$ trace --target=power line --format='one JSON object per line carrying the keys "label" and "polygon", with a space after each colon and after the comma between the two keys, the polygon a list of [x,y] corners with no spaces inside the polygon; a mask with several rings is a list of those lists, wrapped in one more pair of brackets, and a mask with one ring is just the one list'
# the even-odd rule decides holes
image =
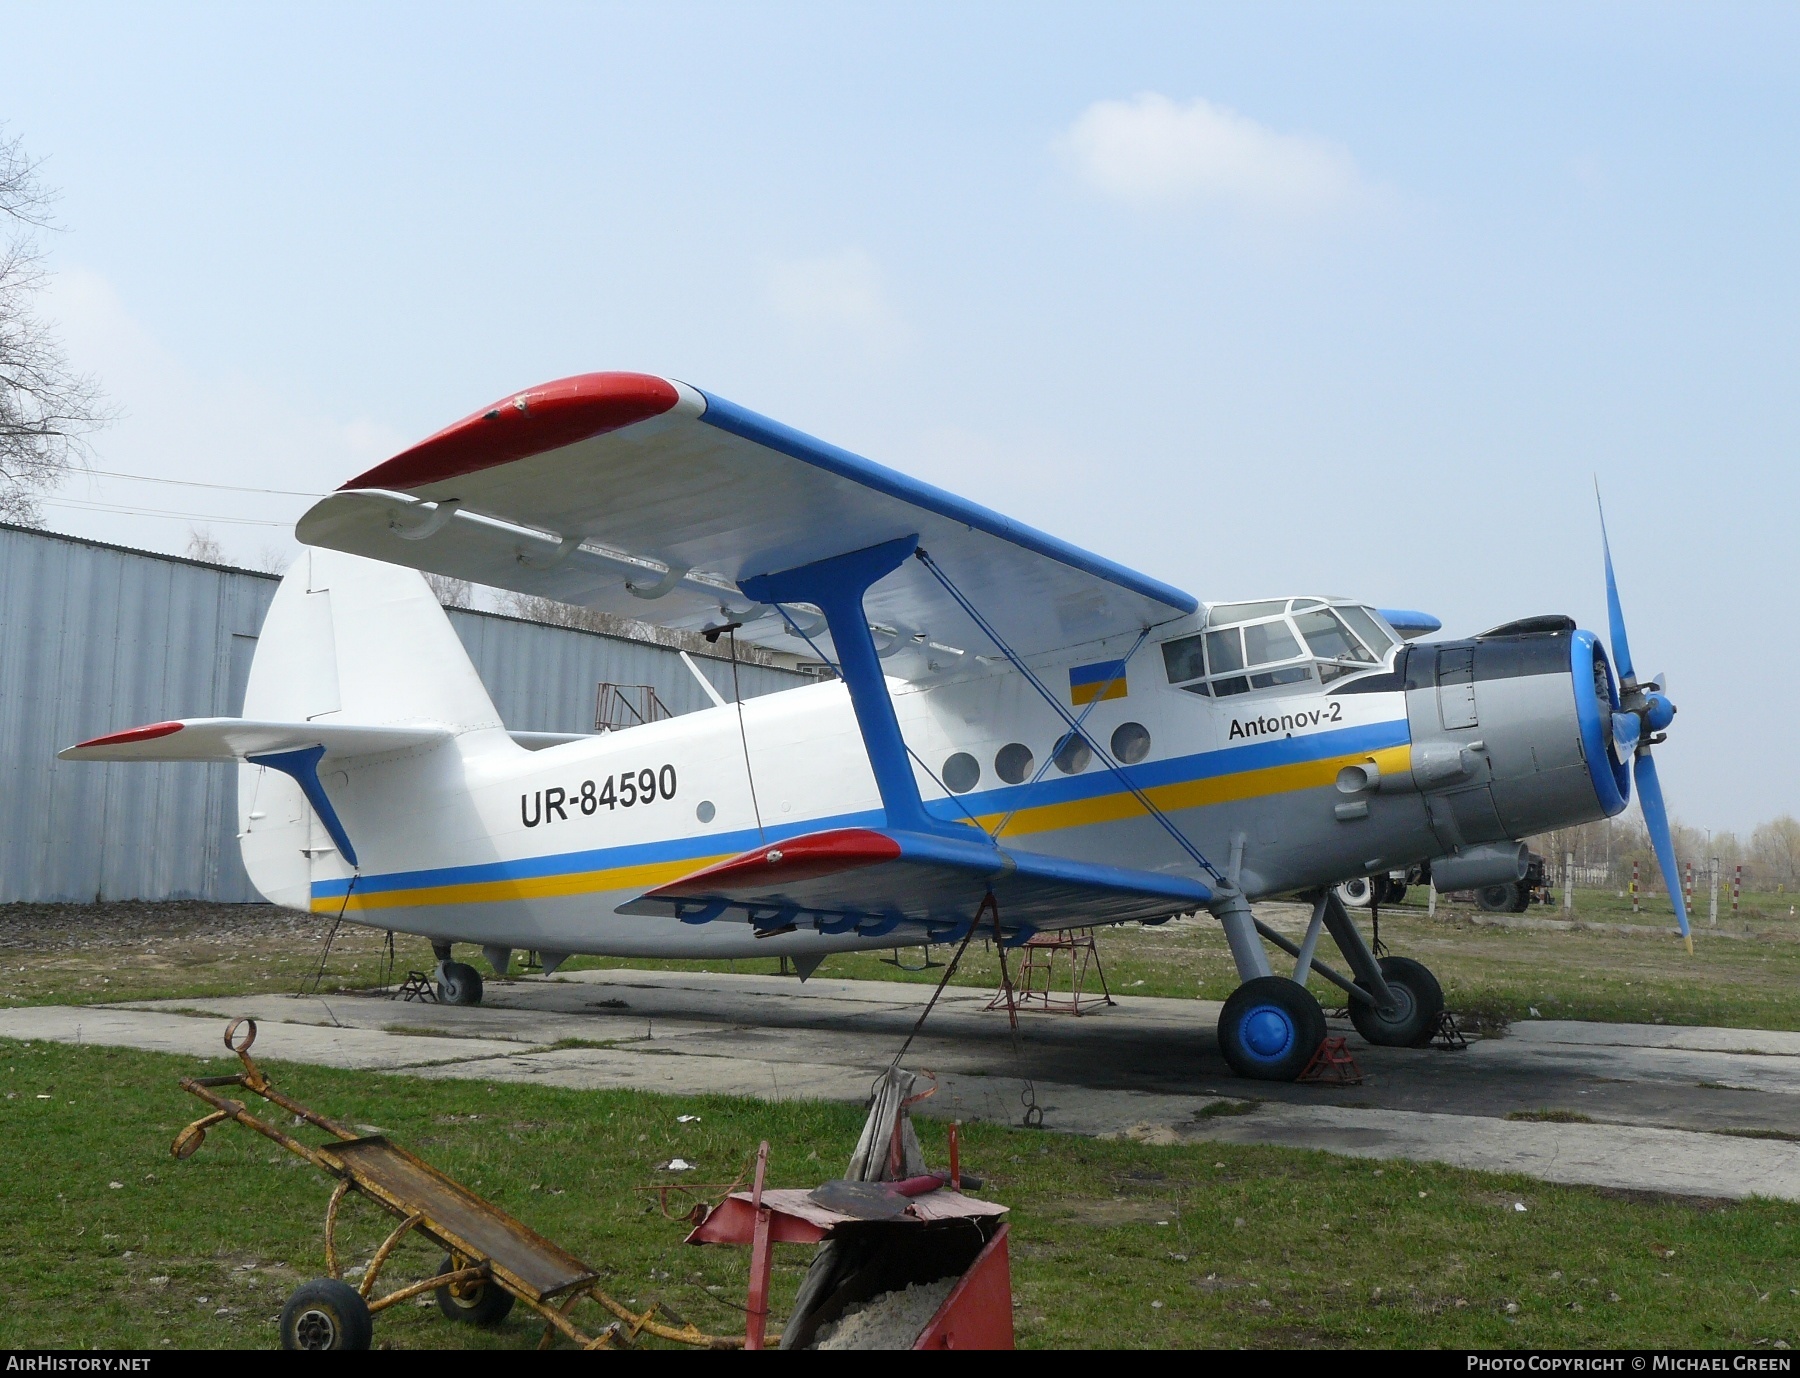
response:
{"label": "power line", "polygon": [[296,490],[282,490],[167,478],[87,468],[71,471],[76,474],[86,474],[144,482],[236,492],[317,498],[326,496],[322,493]]}
{"label": "power line", "polygon": [[58,498],[38,500],[47,506],[72,508],[80,510],[138,516],[148,516],[206,522],[288,528],[293,523],[277,520],[252,519],[161,509],[150,509]]}

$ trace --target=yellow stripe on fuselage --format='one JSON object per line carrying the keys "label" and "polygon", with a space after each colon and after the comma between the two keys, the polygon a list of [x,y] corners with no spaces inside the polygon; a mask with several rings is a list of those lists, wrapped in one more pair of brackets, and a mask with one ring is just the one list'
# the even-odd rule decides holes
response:
{"label": "yellow stripe on fuselage", "polygon": [[363,893],[351,892],[347,899],[338,896],[316,897],[311,902],[312,911],[336,914],[342,906],[352,913],[394,908],[558,898],[606,891],[650,889],[730,858],[727,854],[598,870]]}
{"label": "yellow stripe on fuselage", "polygon": [[[1166,813],[1319,787],[1334,783],[1341,768],[1373,760],[1384,775],[1410,772],[1410,745],[1402,745],[1371,752],[1356,753],[1159,786],[1144,790],[1154,804]],[[1136,798],[1123,790],[1091,798],[1019,810],[1005,831],[1012,835],[1024,835],[1111,822],[1140,815],[1144,811]],[[980,817],[977,822],[990,832],[1006,815],[998,812]]]}

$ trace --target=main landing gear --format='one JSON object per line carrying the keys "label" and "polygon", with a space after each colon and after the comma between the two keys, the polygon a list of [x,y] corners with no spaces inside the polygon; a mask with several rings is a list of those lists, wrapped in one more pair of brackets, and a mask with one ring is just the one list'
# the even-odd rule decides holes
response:
{"label": "main landing gear", "polygon": [[[1441,988],[1429,969],[1414,960],[1396,957],[1375,958],[1334,890],[1317,895],[1309,927],[1299,946],[1255,918],[1242,894],[1223,896],[1214,911],[1223,925],[1243,984],[1227,1000],[1218,1025],[1219,1042],[1226,1061],[1238,1075],[1257,1080],[1292,1081],[1304,1070],[1326,1036],[1326,1023],[1319,1001],[1305,988],[1309,975],[1315,972],[1347,992],[1351,1021],[1364,1039],[1379,1046],[1420,1046],[1430,1039],[1444,1006]],[[1319,938],[1327,932],[1354,972],[1354,981],[1315,958]],[[1271,971],[1264,939],[1296,959],[1292,977],[1280,976]]]}

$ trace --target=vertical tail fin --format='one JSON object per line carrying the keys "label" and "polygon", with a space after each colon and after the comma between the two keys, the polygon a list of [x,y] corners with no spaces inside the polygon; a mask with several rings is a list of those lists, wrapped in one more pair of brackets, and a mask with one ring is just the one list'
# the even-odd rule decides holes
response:
{"label": "vertical tail fin", "polygon": [[460,731],[501,728],[499,717],[464,648],[423,577],[415,571],[333,551],[308,548],[282,582],[265,620],[248,680],[243,713],[246,718],[385,726],[440,726]]}

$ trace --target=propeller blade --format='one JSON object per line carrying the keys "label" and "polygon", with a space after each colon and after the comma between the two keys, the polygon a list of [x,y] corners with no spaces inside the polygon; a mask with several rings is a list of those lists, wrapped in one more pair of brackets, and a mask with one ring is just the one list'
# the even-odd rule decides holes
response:
{"label": "propeller blade", "polygon": [[1611,647],[1615,670],[1621,682],[1633,679],[1633,669],[1623,615],[1617,588],[1598,485],[1596,480],[1596,501],[1600,512],[1607,591]]}
{"label": "propeller blade", "polygon": [[1636,756],[1635,777],[1640,805],[1677,919],[1679,927],[1691,956],[1693,946],[1667,812],[1653,758],[1647,750]]}
{"label": "propeller blade", "polygon": [[1634,750],[1641,735],[1642,727],[1640,715],[1636,713],[1614,712],[1612,716],[1615,749],[1621,762],[1629,758]]}

